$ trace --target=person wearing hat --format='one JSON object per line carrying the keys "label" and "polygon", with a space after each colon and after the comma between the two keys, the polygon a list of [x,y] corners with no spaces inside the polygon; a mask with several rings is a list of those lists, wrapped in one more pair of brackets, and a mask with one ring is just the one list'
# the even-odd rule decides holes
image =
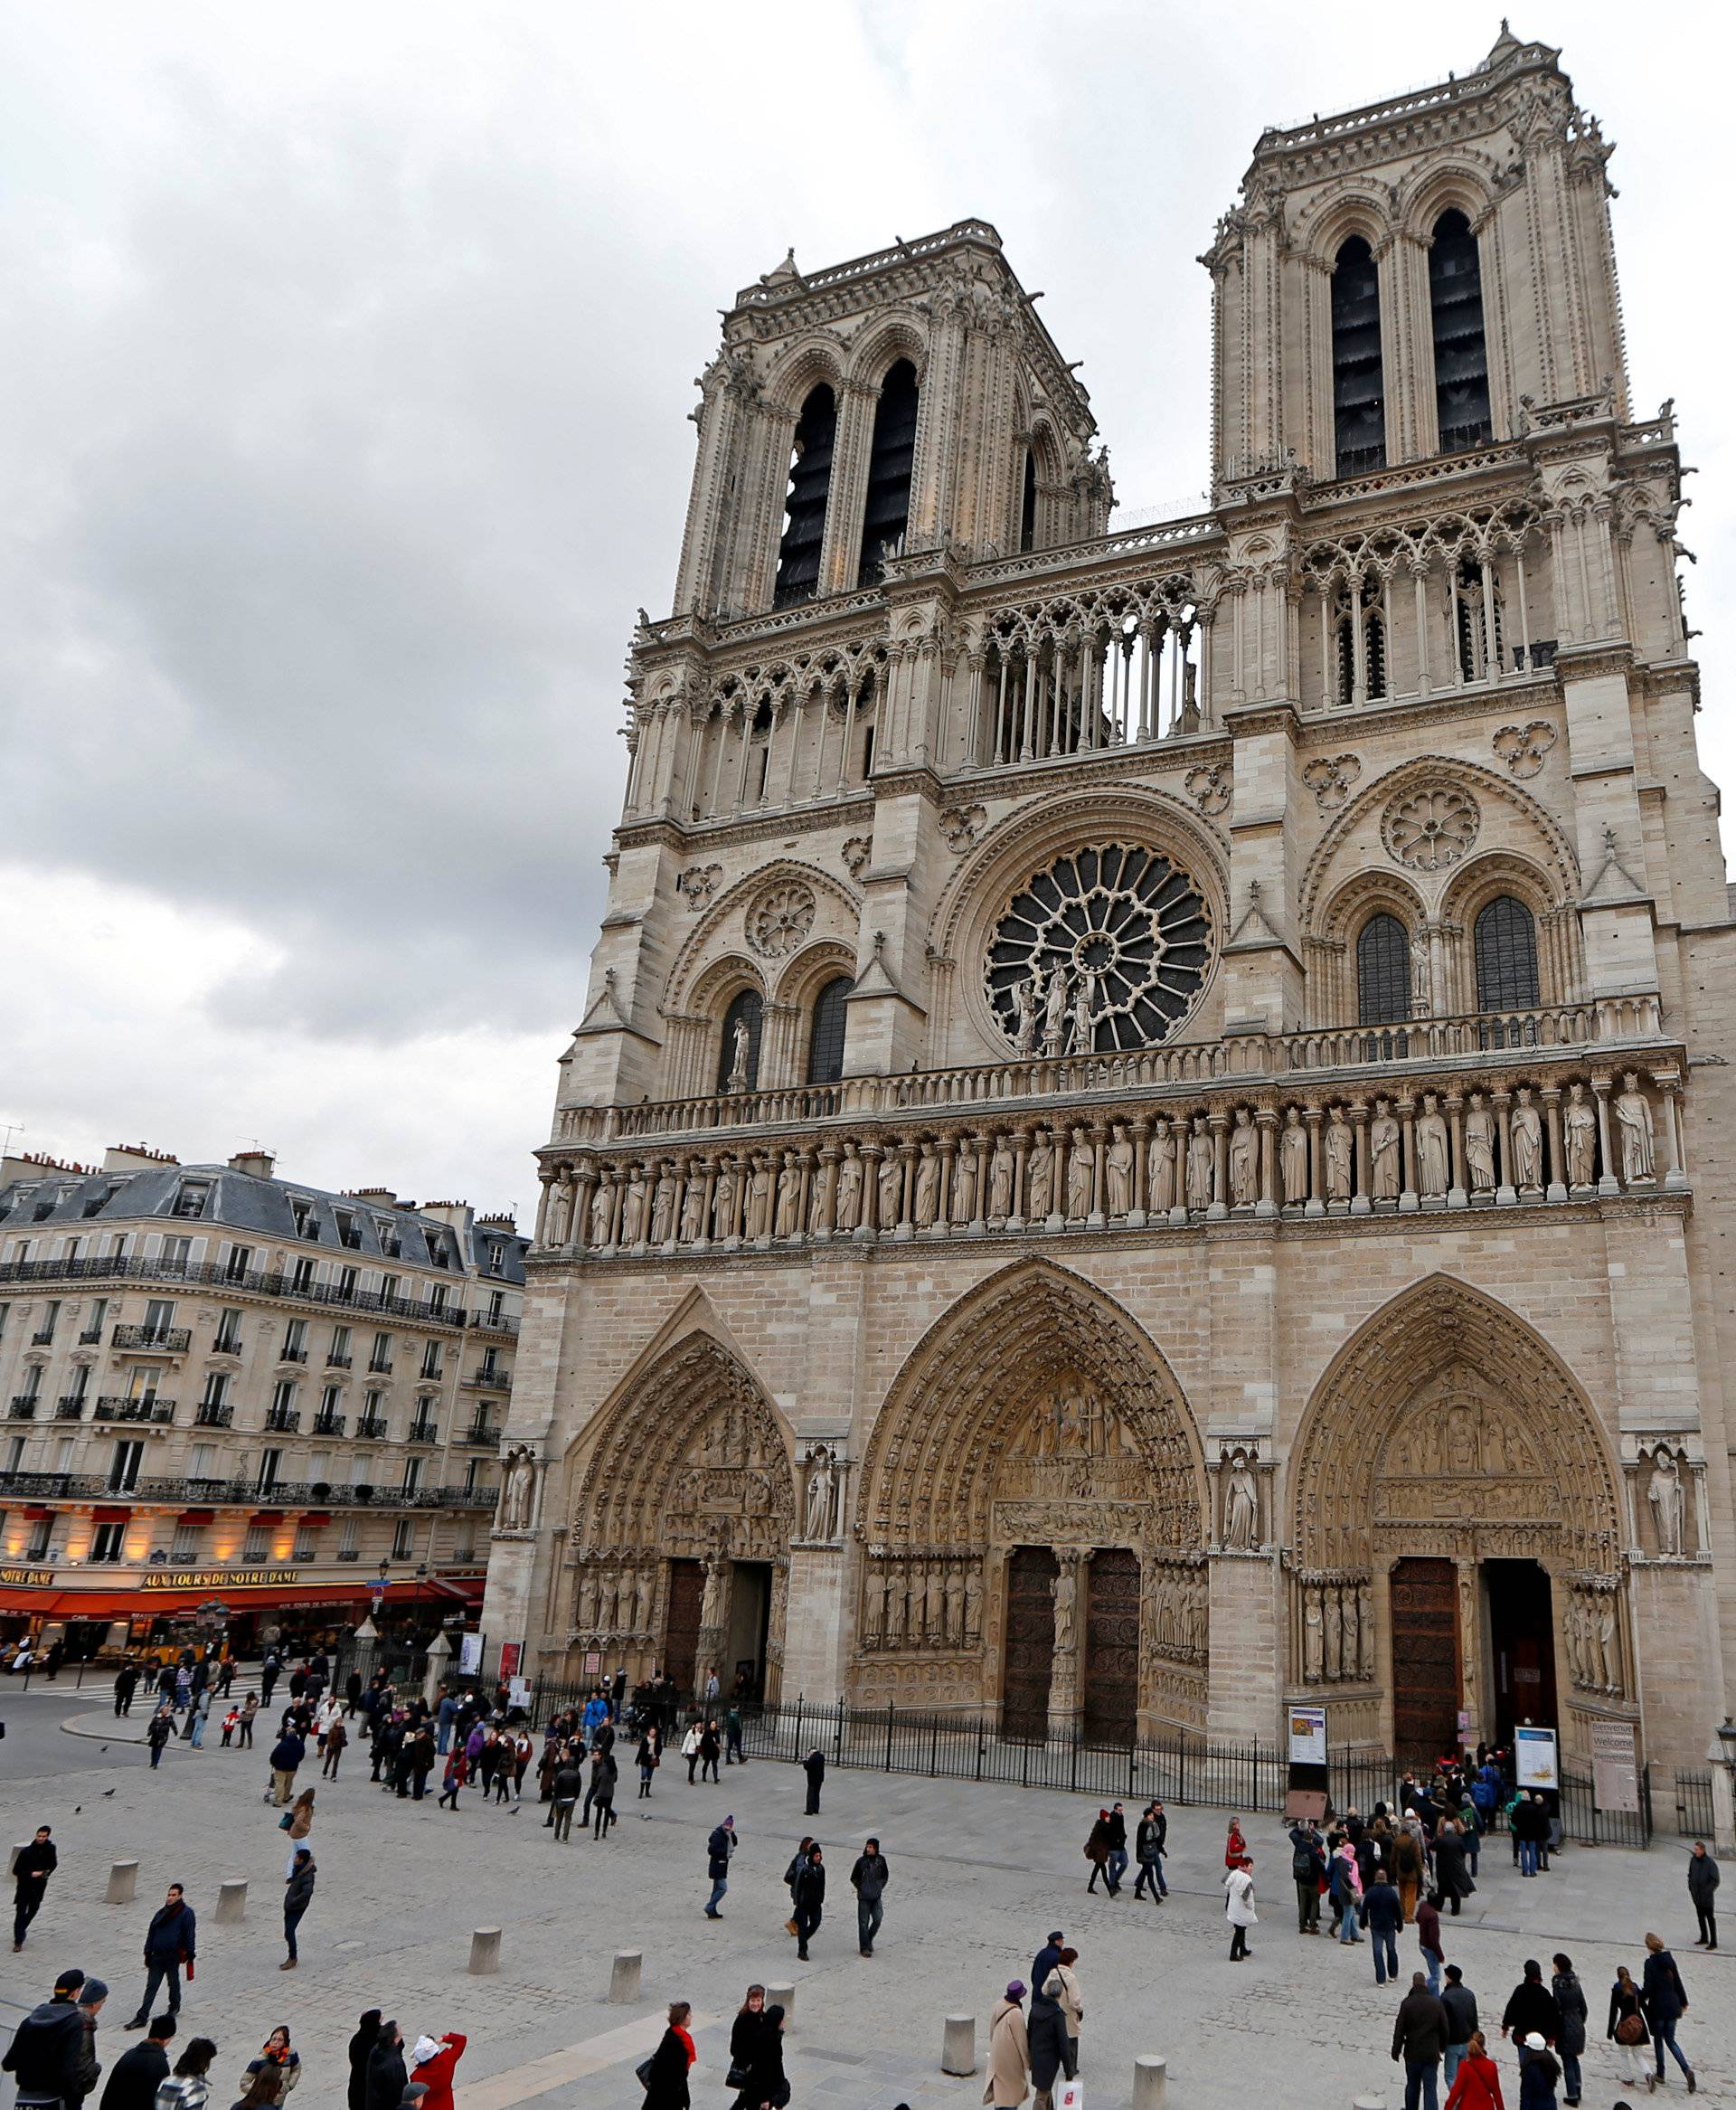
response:
{"label": "person wearing hat", "polygon": [[111,2069],[100,2100],[99,2110],[153,2110],[159,2084],[170,2077],[171,2064],[167,2048],[176,2033],[176,2018],[165,2013],[151,2020],[146,2039],[127,2048]]}
{"label": "person wearing hat", "polygon": [[420,2110],[430,2092],[425,2084],[412,2080],[407,2082],[401,2102],[400,2110]]}
{"label": "person wearing hat", "polygon": [[1061,1951],[1066,1941],[1064,1932],[1056,1929],[1049,1935],[1045,1944],[1037,1954],[1033,1961],[1031,1982],[1041,1988],[1061,1960]]}
{"label": "person wearing hat", "polygon": [[1027,2095],[1031,2059],[1025,2020],[1021,2004],[1027,1990],[1024,1982],[1016,1979],[1009,1982],[991,2015],[987,2064],[987,2079],[982,2101],[993,2110],[1020,2110]]}
{"label": "person wearing hat", "polygon": [[1503,2038],[1511,2037],[1523,2054],[1524,2039],[1533,2032],[1550,2042],[1560,2026],[1560,2015],[1552,1994],[1542,1982],[1541,1965],[1534,1959],[1524,1962],[1523,1981],[1514,1991],[1504,2011],[1501,2028]]}
{"label": "person wearing hat", "polygon": [[86,2035],[77,2000],[86,1982],[81,1970],[71,1969],[56,1979],[50,1999],[35,2007],[18,2026],[0,2066],[14,2077],[17,2105],[25,2110],[29,2105],[76,2101],[84,2091],[81,2079]]}
{"label": "person wearing hat", "polygon": [[1541,2032],[1533,2031],[1526,2033],[1520,2044],[1520,2110],[1557,2110],[1556,2086],[1561,2076],[1561,2067]]}
{"label": "person wearing hat", "polygon": [[454,2110],[453,2087],[456,2067],[467,2048],[467,2039],[463,2033],[448,2032],[437,2040],[425,2034],[418,2038],[409,2058],[410,2086],[420,2086],[426,2093],[425,2110]]}
{"label": "person wearing hat", "polygon": [[76,1997],[81,2028],[80,2084],[76,2091],[63,2098],[63,2110],[77,2110],[85,2098],[95,2090],[101,2075],[101,2067],[96,2054],[95,2040],[99,2015],[108,1993],[108,1984],[98,1977],[87,1976]]}

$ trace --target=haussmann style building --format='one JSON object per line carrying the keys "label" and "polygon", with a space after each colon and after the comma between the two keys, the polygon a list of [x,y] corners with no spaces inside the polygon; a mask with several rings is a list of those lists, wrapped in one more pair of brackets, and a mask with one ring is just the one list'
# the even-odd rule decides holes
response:
{"label": "haussmann style building", "polygon": [[1119,533],[1090,405],[984,221],[819,271],[786,262],[738,295],[700,388],[698,454],[671,614],[635,634],[629,680],[631,765],[586,1009],[561,1067],[508,1437],[532,1462],[493,1538],[483,1627],[553,1674],[621,1665],[796,1698],[994,1709],[1004,1730],[1279,1738],[1288,1707],[1325,1704],[1334,1748],[1423,1755],[1528,1721],[1556,1726],[1571,1764],[1633,1730],[1641,1764],[1702,1766],[1727,1710],[1735,1574],[1729,1412],[1735,943],[1677,576],[1681,471],[1672,418],[1630,401],[1602,136],[1548,47],[1504,35],[1479,67],[1430,90],[1262,137],[1212,241],[1212,504],[1201,515]]}

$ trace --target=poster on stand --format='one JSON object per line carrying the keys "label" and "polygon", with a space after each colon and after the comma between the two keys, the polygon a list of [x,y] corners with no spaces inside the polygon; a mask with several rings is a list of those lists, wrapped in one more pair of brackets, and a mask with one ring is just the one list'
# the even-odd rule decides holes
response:
{"label": "poster on stand", "polygon": [[1514,1755],[1517,1784],[1524,1788],[1556,1789],[1560,1786],[1557,1753],[1557,1735],[1553,1728],[1523,1726],[1514,1729]]}

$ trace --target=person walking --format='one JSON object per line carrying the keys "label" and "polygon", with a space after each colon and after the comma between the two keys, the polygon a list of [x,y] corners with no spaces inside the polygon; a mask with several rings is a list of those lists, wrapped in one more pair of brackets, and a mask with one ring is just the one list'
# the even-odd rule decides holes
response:
{"label": "person walking", "polygon": [[726,1744],[725,1765],[746,1764],[742,1745],[742,1719],[739,1703],[732,1700],[726,1713],[724,1726]]}
{"label": "person walking", "polygon": [[45,1824],[38,1826],[32,1840],[20,1849],[14,1864],[14,1954],[21,1953],[27,1931],[43,1902],[49,1879],[58,1867],[58,1853],[52,1838],[52,1827]]}
{"label": "person walking", "polygon": [[1503,2014],[1501,2029],[1503,2038],[1511,2038],[1516,2048],[1522,2048],[1526,2036],[1536,2033],[1549,2042],[1559,2027],[1559,2015],[1552,1996],[1542,1982],[1541,1965],[1534,1960],[1526,1960],[1523,1967],[1523,1978],[1511,1995]]}
{"label": "person walking", "polygon": [[421,2100],[421,2110],[454,2110],[453,2088],[456,2067],[467,2045],[467,2035],[448,2031],[437,2040],[426,2034],[418,2039],[409,2058],[410,2085],[420,2085],[428,2091]]}
{"label": "person walking", "polygon": [[157,2110],[205,2110],[210,2096],[209,2070],[216,2057],[217,2045],[207,2037],[193,2038],[175,2062],[171,2077],[158,2086],[156,2102]]}
{"label": "person walking", "polygon": [[238,1744],[241,1748],[252,1748],[253,1726],[261,1704],[257,1694],[249,1692],[243,1698],[238,1725]]}
{"label": "person walking", "polygon": [[208,1722],[213,1696],[212,1689],[208,1683],[198,1691],[191,1704],[188,1734],[192,1748],[202,1749],[203,1736]]}
{"label": "person walking", "polygon": [[1377,1867],[1362,1902],[1362,1915],[1372,1942],[1376,1985],[1385,1985],[1389,1977],[1396,1983],[1399,1975],[1397,1936],[1403,1923],[1401,1895],[1385,1869]]}
{"label": "person walking", "polygon": [[342,1715],[335,1715],[329,1722],[326,1732],[322,1776],[333,1780],[336,1779],[343,1753],[347,1745],[348,1733]]}
{"label": "person walking", "polygon": [[765,2003],[765,1987],[755,1982],[747,1987],[743,2002],[731,2024],[730,2042],[730,2062],[725,2079],[726,2087],[741,2090],[748,2086],[754,2045],[763,2020]]}
{"label": "person walking", "polygon": [[1458,1821],[1450,1818],[1442,1822],[1434,1841],[1434,1872],[1438,1903],[1445,1902],[1453,1916],[1459,1916],[1462,1898],[1474,1893],[1473,1872],[1467,1869],[1468,1844],[1476,1840],[1474,1830],[1467,1836]]}
{"label": "person walking", "polygon": [[701,1783],[720,1784],[719,1762],[722,1752],[722,1737],[715,1720],[707,1719],[700,1738]]}
{"label": "person walking", "polygon": [[306,1742],[292,1725],[285,1728],[270,1755],[274,1801],[279,1808],[290,1802],[296,1774],[306,1755]]}
{"label": "person walking", "polygon": [[1292,1873],[1297,1895],[1299,1934],[1318,1935],[1320,1897],[1327,1874],[1326,1860],[1321,1834],[1312,1819],[1300,1820],[1288,1833],[1292,1846]]}
{"label": "person walking", "polygon": [[1247,1929],[1257,1923],[1251,1859],[1244,1855],[1234,1868],[1227,1872],[1223,1881],[1226,1897],[1226,1916],[1232,1929],[1230,1961],[1243,1961],[1250,1954],[1247,1944]]}
{"label": "person walking", "polygon": [[1439,1997],[1441,1988],[1441,1976],[1444,1962],[1438,1897],[1431,1892],[1426,1892],[1418,1904],[1415,1923],[1418,1930],[1420,1953],[1428,1976],[1429,1990]]}
{"label": "person walking", "polygon": [[753,2039],[747,2083],[736,2099],[733,2110],[779,2110],[789,2102],[790,2089],[783,2065],[783,2033],[786,2011],[775,2002],[766,2008]]}
{"label": "person walking", "polygon": [[801,1763],[807,1777],[807,1801],[804,1813],[811,1815],[819,1813],[821,1791],[826,1771],[826,1758],[823,1751],[816,1746]]}
{"label": "person walking", "polygon": [[123,1663],[114,1683],[115,1700],[114,1712],[117,1718],[122,1718],[129,1713],[139,1680],[139,1668],[128,1660]]}
{"label": "person walking", "polygon": [[159,1766],[163,1752],[174,1734],[174,1723],[172,1710],[165,1705],[158,1708],[147,1726],[146,1739],[150,1753],[150,1768],[154,1770]]}
{"label": "person walking", "polygon": [[1405,2073],[1404,2110],[1439,2110],[1438,2078],[1448,2035],[1448,2014],[1439,1998],[1429,1989],[1423,1973],[1412,1973],[1410,1988],[1397,2010],[1391,2051],[1392,2061],[1403,2063]]}
{"label": "person walking", "polygon": [[279,2100],[285,2100],[297,2085],[301,2075],[301,2057],[292,2047],[288,2026],[280,2024],[273,2029],[263,2045],[259,2056],[248,2063],[240,2084],[243,2089],[263,2070],[271,2070],[278,2077]]}
{"label": "person walking", "polygon": [[697,2057],[690,2030],[691,2008],[688,2002],[680,2000],[668,2006],[666,2026],[657,2048],[637,2073],[645,2086],[642,2110],[688,2110],[690,2100],[688,2075]]}
{"label": "person walking", "polygon": [[688,1785],[696,1785],[696,1773],[700,1758],[701,1733],[699,1723],[695,1719],[684,1733],[680,1748],[680,1755],[686,1760],[688,1770]]}
{"label": "person walking", "polygon": [[1566,2105],[1578,2105],[1581,2096],[1581,2059],[1586,2048],[1589,2011],[1587,1999],[1569,1957],[1559,1952],[1552,1957],[1552,1974],[1550,1988],[1560,2019],[1554,2040],[1561,2064]]}
{"label": "person walking", "polygon": [[269,1650],[263,1661],[261,1671],[260,1705],[269,1708],[272,1695],[281,1672],[281,1662],[276,1650]]}
{"label": "person walking", "polygon": [[367,2077],[369,2058],[379,2039],[382,2016],[381,2009],[374,2008],[363,2011],[359,2018],[358,2027],[347,2045],[348,2077],[345,2110],[366,2110]]}
{"label": "person walking", "polygon": [[808,1960],[808,1944],[821,1924],[826,1887],[826,1874],[821,1846],[816,1842],[809,1846],[805,1861],[797,1871],[794,1888],[795,1916],[799,1959]]}
{"label": "person walking", "polygon": [[1112,1804],[1109,1815],[1109,1853],[1106,1869],[1109,1897],[1118,1897],[1129,1858],[1124,1803],[1117,1802]]}
{"label": "person walking", "polygon": [[167,2048],[176,2032],[176,2020],[166,2013],[151,2020],[145,2039],[125,2050],[111,2068],[99,2104],[99,2110],[153,2110],[159,2085],[170,2077],[171,2063]]}
{"label": "person walking", "polygon": [[1045,1982],[1051,1998],[1054,1999],[1061,2010],[1065,2029],[1065,2041],[1062,2048],[1062,2065],[1068,2078],[1076,2077],[1079,2066],[1079,2039],[1084,2013],[1080,1987],[1073,1967],[1078,1962],[1078,1953],[1073,1947],[1062,1945],[1058,1961]]}
{"label": "person walking", "polygon": [[75,1999],[80,2025],[79,2080],[77,2089],[61,2105],[61,2110],[80,2110],[86,2098],[93,2093],[103,2071],[95,2048],[99,2014],[108,1996],[108,1984],[98,1977],[87,1976]]}
{"label": "person walking", "polygon": [[1070,2043],[1066,2017],[1061,2003],[1061,1984],[1058,1973],[1052,1972],[1043,1985],[1033,1987],[1026,2029],[1027,2047],[1035,2110],[1052,2110],[1053,2087],[1056,2077],[1065,2073]]}
{"label": "person walking", "polygon": [[315,1813],[316,1790],[311,1787],[304,1790],[297,1798],[291,1812],[288,1823],[284,1827],[293,1845],[305,1841],[311,1831]]}
{"label": "person walking", "polygon": [[890,1877],[888,1862],[881,1851],[878,1838],[871,1835],[865,1840],[863,1851],[852,1868],[849,1879],[857,1895],[859,1954],[871,1958],[883,1918],[882,1895]]}
{"label": "person walking", "polygon": [[554,1842],[570,1841],[573,1812],[579,1800],[580,1786],[580,1772],[575,1761],[569,1756],[557,1767],[552,1783],[552,1820]]}
{"label": "person walking", "polygon": [[28,2105],[61,2105],[76,2102],[82,2092],[86,2036],[77,2001],[86,1983],[84,1973],[75,1968],[61,1973],[55,1981],[50,1999],[36,2005],[17,2026],[4,2058],[0,2058],[0,2069],[14,2076],[18,2110],[28,2110]]}
{"label": "person walking", "polygon": [[1561,2067],[1541,2033],[1532,2032],[1525,2037],[1520,2047],[1520,2077],[1519,2110],[1558,2110],[1556,2085],[1561,2077]]}
{"label": "person walking", "polygon": [[1224,1863],[1226,1870],[1234,1868],[1246,1851],[1246,1842],[1238,1819],[1232,1817],[1227,1828]]}
{"label": "person walking", "polygon": [[436,1806],[448,1806],[456,1814],[458,1807],[458,1796],[466,1778],[466,1759],[462,1746],[455,1745],[448,1753],[443,1774],[442,1790]]}
{"label": "person walking", "polygon": [[1332,1857],[1330,1870],[1330,1894],[1333,1908],[1333,1930],[1342,1944],[1359,1944],[1363,1937],[1357,1930],[1361,1921],[1362,1879],[1354,1844],[1346,1836]]}
{"label": "person walking", "polygon": [[639,1775],[638,1799],[649,1799],[655,1774],[660,1765],[661,1746],[659,1735],[654,1723],[648,1723],[642,1733],[636,1756]]}
{"label": "person walking", "polygon": [[1031,2057],[1025,2019],[1021,2004],[1027,1990],[1023,1981],[1015,1979],[1007,1984],[1004,1996],[996,2004],[991,2015],[987,2058],[987,2078],[982,2100],[991,2110],[1021,2110],[1029,2088]]}
{"label": "person walking", "polygon": [[296,1850],[290,1872],[288,1877],[283,1912],[284,1933],[288,1952],[287,1960],[279,1966],[280,1970],[295,1970],[298,1962],[297,1928],[311,1903],[316,1875],[316,1868],[310,1850],[303,1846]]}
{"label": "person walking", "polygon": [[1414,1923],[1418,1896],[1423,1874],[1423,1853],[1420,1834],[1413,1821],[1407,1821],[1392,1843],[1391,1873],[1401,1900],[1403,1925]]}
{"label": "person walking", "polygon": [[1083,1850],[1085,1856],[1093,1864],[1087,1891],[1095,1892],[1099,1875],[1107,1876],[1109,1845],[1109,1811],[1100,1807],[1098,1819],[1093,1822]]}
{"label": "person walking", "polygon": [[718,1907],[727,1891],[731,1859],[739,1843],[735,1831],[733,1815],[730,1813],[721,1824],[714,1828],[708,1840],[708,1874],[712,1885],[711,1895],[704,1908],[706,1916],[715,1919],[722,1917]]}
{"label": "person walking", "polygon": [[594,1815],[593,1836],[598,1840],[604,1840],[615,1821],[614,1801],[618,1772],[617,1765],[610,1750],[601,1749],[593,1765],[591,1800]]}
{"label": "person walking", "polygon": [[1687,1885],[1696,1915],[1699,1931],[1694,1945],[1712,1951],[1718,1947],[1715,1912],[1715,1895],[1720,1880],[1719,1865],[1702,1840],[1694,1840],[1687,1867]]}
{"label": "person walking", "polygon": [[175,1882],[168,1886],[164,1905],[156,1910],[148,1925],[143,1951],[146,1972],[146,1988],[136,2016],[124,2026],[127,2030],[146,2029],[159,1990],[166,1986],[168,2012],[177,2014],[181,2002],[180,1968],[184,1963],[191,1970],[196,1957],[196,1915],[185,1899],[184,1887]]}
{"label": "person walking", "polygon": [[1454,1963],[1445,1967],[1445,1982],[1439,1995],[1448,2020],[1442,2079],[1450,2092],[1471,2039],[1478,2031],[1478,2013],[1474,1992],[1464,1983],[1461,1968]]}
{"label": "person walking", "polygon": [[1167,1893],[1163,1873],[1163,1857],[1166,1842],[1166,1819],[1160,1805],[1155,1802],[1146,1805],[1136,1831],[1136,1856],[1139,1869],[1134,1893],[1136,1900],[1144,1893],[1148,1894],[1154,1903],[1162,1903]]}
{"label": "person walking", "polygon": [[1606,2036],[1614,2047],[1624,2084],[1637,2087],[1648,2077],[1645,2049],[1650,2043],[1650,2033],[1645,2016],[1641,1992],[1626,1966],[1618,1966],[1610,1994]]}
{"label": "person walking", "polygon": [[403,2099],[408,2079],[401,2031],[394,2019],[382,2023],[374,2044],[369,2054],[363,2110],[398,2110]]}
{"label": "person walking", "polygon": [[1647,1953],[1641,1982],[1641,2004],[1652,2035],[1656,2065],[1654,2086],[1665,2081],[1665,2051],[1667,2047],[1686,2079],[1690,2094],[1698,2087],[1694,2073],[1675,2039],[1675,2027],[1689,2005],[1676,1962],[1657,1934],[1648,1932],[1644,1938]]}
{"label": "person walking", "polygon": [[1468,2041],[1443,2110],[1505,2110],[1496,2063],[1489,2054],[1483,2033],[1476,2030]]}

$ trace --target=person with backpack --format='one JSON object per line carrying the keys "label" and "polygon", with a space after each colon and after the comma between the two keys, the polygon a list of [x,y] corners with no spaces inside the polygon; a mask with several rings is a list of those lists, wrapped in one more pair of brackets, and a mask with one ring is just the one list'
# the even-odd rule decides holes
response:
{"label": "person with backpack", "polygon": [[1320,1833],[1313,1820],[1302,1820],[1288,1832],[1293,1850],[1292,1872],[1297,1892],[1299,1934],[1317,1935],[1319,1931],[1319,1911],[1323,1883],[1327,1874],[1326,1859]]}

